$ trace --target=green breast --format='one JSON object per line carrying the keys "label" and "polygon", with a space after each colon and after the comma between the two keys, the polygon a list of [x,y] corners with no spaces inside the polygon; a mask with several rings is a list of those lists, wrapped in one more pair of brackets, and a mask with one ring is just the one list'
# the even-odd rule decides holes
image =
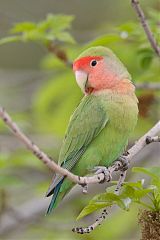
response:
{"label": "green breast", "polygon": [[117,93],[113,94],[113,93],[109,91],[101,95],[97,96],[98,100],[100,101],[108,115],[109,121],[106,126],[93,142],[91,143],[90,148],[96,149],[101,154],[100,165],[104,165],[109,166],[112,162],[118,158],[120,154],[124,151],[129,139],[130,135],[134,129],[137,122],[138,109],[137,104],[137,100],[135,95],[122,95]]}

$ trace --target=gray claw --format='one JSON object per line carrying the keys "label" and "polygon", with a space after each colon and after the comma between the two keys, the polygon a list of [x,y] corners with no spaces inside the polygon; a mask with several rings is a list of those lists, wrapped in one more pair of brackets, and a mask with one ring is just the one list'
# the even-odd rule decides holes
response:
{"label": "gray claw", "polygon": [[107,182],[111,181],[112,177],[110,172],[107,167],[103,166],[96,166],[98,167],[94,167],[93,172],[94,170],[95,174],[98,174],[103,173],[105,177],[104,176],[104,180],[103,180],[99,183],[104,183],[106,180]]}
{"label": "gray claw", "polygon": [[125,158],[127,157],[123,155],[119,157],[118,161],[120,161],[122,165],[121,168],[121,170],[126,171],[129,167],[129,162],[127,158]]}

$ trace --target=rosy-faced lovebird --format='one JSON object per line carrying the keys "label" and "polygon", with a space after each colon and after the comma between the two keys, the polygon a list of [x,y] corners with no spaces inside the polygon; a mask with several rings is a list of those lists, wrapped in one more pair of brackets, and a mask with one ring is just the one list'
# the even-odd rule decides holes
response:
{"label": "rosy-faced lovebird", "polygon": [[[96,166],[103,166],[108,167],[124,152],[128,142],[128,138],[134,129],[137,121],[138,109],[137,104],[138,102],[135,93],[135,88],[131,81],[131,77],[126,68],[122,63],[110,49],[100,46],[92,47],[80,54],[73,64],[73,70],[75,74],[76,80],[84,95],[80,103],[71,116],[67,130],[60,151],[58,164],[62,167],[67,169],[77,175],[84,176],[92,169]],[[58,174],[55,174],[46,196],[49,196],[53,194],[52,199],[48,208],[47,213],[50,213],[57,204],[71,189],[75,184],[65,177]]]}

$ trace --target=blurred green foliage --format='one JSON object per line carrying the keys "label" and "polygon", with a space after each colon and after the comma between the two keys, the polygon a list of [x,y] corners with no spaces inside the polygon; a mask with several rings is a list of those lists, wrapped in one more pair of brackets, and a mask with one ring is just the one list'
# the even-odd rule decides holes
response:
{"label": "blurred green foliage", "polygon": [[56,15],[48,14],[45,20],[38,23],[37,24],[32,22],[26,22],[18,23],[11,28],[10,32],[15,35],[7,37],[4,38],[0,40],[0,45],[12,42],[19,41],[25,42],[29,41],[33,41],[47,45],[49,44],[49,42],[57,40],[61,42],[71,43],[75,42],[72,36],[69,34],[68,29],[70,29],[72,20],[73,20],[73,16],[63,15]]}
{"label": "blurred green foliage", "polygon": [[[102,45],[111,48],[122,60],[132,74],[134,82],[160,82],[160,75],[159,60],[151,47],[141,26],[139,23],[131,22],[125,23],[112,29],[112,32],[101,36],[85,44],[76,44],[68,30],[70,29],[73,16],[59,15],[53,15],[49,14],[46,19],[38,23],[28,22],[19,23],[13,26],[10,33],[17,33],[18,35],[1,39],[0,44],[7,43],[16,40],[16,41],[35,42],[42,44],[48,47],[51,43],[56,45],[58,40],[61,49],[65,52],[71,62],[72,62],[77,55],[85,49],[92,46]],[[36,126],[36,130],[47,133],[51,131],[60,136],[63,136],[69,120],[70,116],[75,108],[77,106],[82,95],[80,91],[76,86],[72,70],[52,51],[42,60],[41,65],[43,69],[53,71],[54,79],[52,77],[44,83],[35,95],[33,102],[33,122]],[[159,35],[159,27],[157,27],[159,23],[159,11],[151,9],[149,12],[151,28],[158,42],[160,42]],[[152,124],[152,119],[145,119],[146,124],[141,124],[137,131],[139,136],[139,130],[143,134]],[[137,91],[137,95],[142,95],[142,91]],[[159,96],[159,92],[154,93],[154,97]],[[157,121],[156,115],[154,121]]]}
{"label": "blurred green foliage", "polygon": [[[77,43],[71,33],[71,24],[74,18],[73,16],[63,15],[55,15],[49,14],[46,19],[37,23],[33,22],[24,22],[15,24],[12,28],[9,36],[0,40],[0,45],[13,42],[22,42],[26,44],[30,41],[49,49],[50,44],[54,44],[56,48],[66,53],[67,59],[71,62],[85,49],[92,46],[102,45],[111,48],[125,64],[131,74],[135,83],[140,82],[160,82],[160,73],[159,60],[152,49],[139,23],[134,21],[126,22],[117,26],[111,26],[111,30],[106,33],[106,25],[103,26],[105,34],[85,43],[81,44]],[[44,71],[49,72],[50,77],[37,88],[32,100],[29,112],[13,113],[14,120],[26,131],[43,136],[47,134],[57,136],[56,140],[64,135],[70,116],[82,97],[82,93],[75,83],[74,76],[71,68],[54,53],[50,50],[40,62],[40,66]],[[14,205],[17,200],[17,196],[24,198],[34,195],[42,196],[47,187],[49,171],[38,162],[32,154],[19,148],[15,151],[6,149],[2,150],[0,156],[0,171],[1,175],[0,180],[1,185],[0,190],[4,189],[15,196],[10,201]],[[40,227],[35,224],[34,229],[30,229],[25,234],[26,239],[30,237],[31,230],[33,238],[38,236],[41,239],[80,239],[80,236],[72,235],[67,231],[72,227],[75,218],[90,198],[90,195],[87,200],[86,198],[71,201],[68,209],[64,206],[64,212],[55,213],[56,223],[51,217],[45,220],[45,226]],[[89,207],[84,208],[79,217],[82,217],[90,213],[107,205],[117,204],[121,208],[127,210],[131,202],[139,201],[148,194],[155,194],[155,200],[158,196],[155,192],[157,188],[157,183],[153,182],[150,184],[156,186],[156,188],[144,187],[141,181],[125,183],[122,195],[116,196],[113,192],[113,187],[107,189],[107,192],[94,197],[89,203]],[[136,211],[133,207],[128,213],[121,211],[114,214],[112,218],[101,227],[101,239],[119,240],[124,238],[133,227],[136,227]],[[140,136],[154,124],[160,116],[158,109],[160,101],[160,91],[137,90],[137,94],[144,102],[144,96],[152,95],[153,99],[152,105],[147,101],[143,103],[148,106],[147,110],[144,114],[140,115],[136,130],[132,137],[134,139]],[[158,43],[160,43],[160,30],[159,26],[160,16],[160,11],[153,9],[149,9],[149,23]],[[53,147],[51,143],[46,149],[48,153],[58,159],[59,144]],[[98,239],[100,232],[97,228],[90,236],[84,236],[84,239]],[[67,226],[62,233],[61,229],[57,230],[54,224],[59,226],[62,222],[64,225],[69,222],[71,226]],[[6,136],[8,131],[0,121],[0,132]],[[31,184],[32,180],[35,183],[34,190]],[[24,172],[28,170],[26,179]],[[69,218],[64,219],[65,213]],[[154,180],[152,175],[152,181]]]}

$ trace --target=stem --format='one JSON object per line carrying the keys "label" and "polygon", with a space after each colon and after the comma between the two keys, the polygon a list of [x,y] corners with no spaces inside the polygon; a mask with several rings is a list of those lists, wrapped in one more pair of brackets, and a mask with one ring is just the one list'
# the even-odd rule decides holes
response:
{"label": "stem", "polygon": [[142,9],[138,0],[131,0],[132,5],[136,12],[138,16],[142,26],[151,45],[158,57],[160,57],[160,48],[157,43],[147,21],[144,13]]}
{"label": "stem", "polygon": [[142,83],[135,83],[136,89],[142,90],[140,89],[145,90],[155,90],[159,91],[160,89],[160,83],[156,82],[158,83],[154,82],[146,82]]}

